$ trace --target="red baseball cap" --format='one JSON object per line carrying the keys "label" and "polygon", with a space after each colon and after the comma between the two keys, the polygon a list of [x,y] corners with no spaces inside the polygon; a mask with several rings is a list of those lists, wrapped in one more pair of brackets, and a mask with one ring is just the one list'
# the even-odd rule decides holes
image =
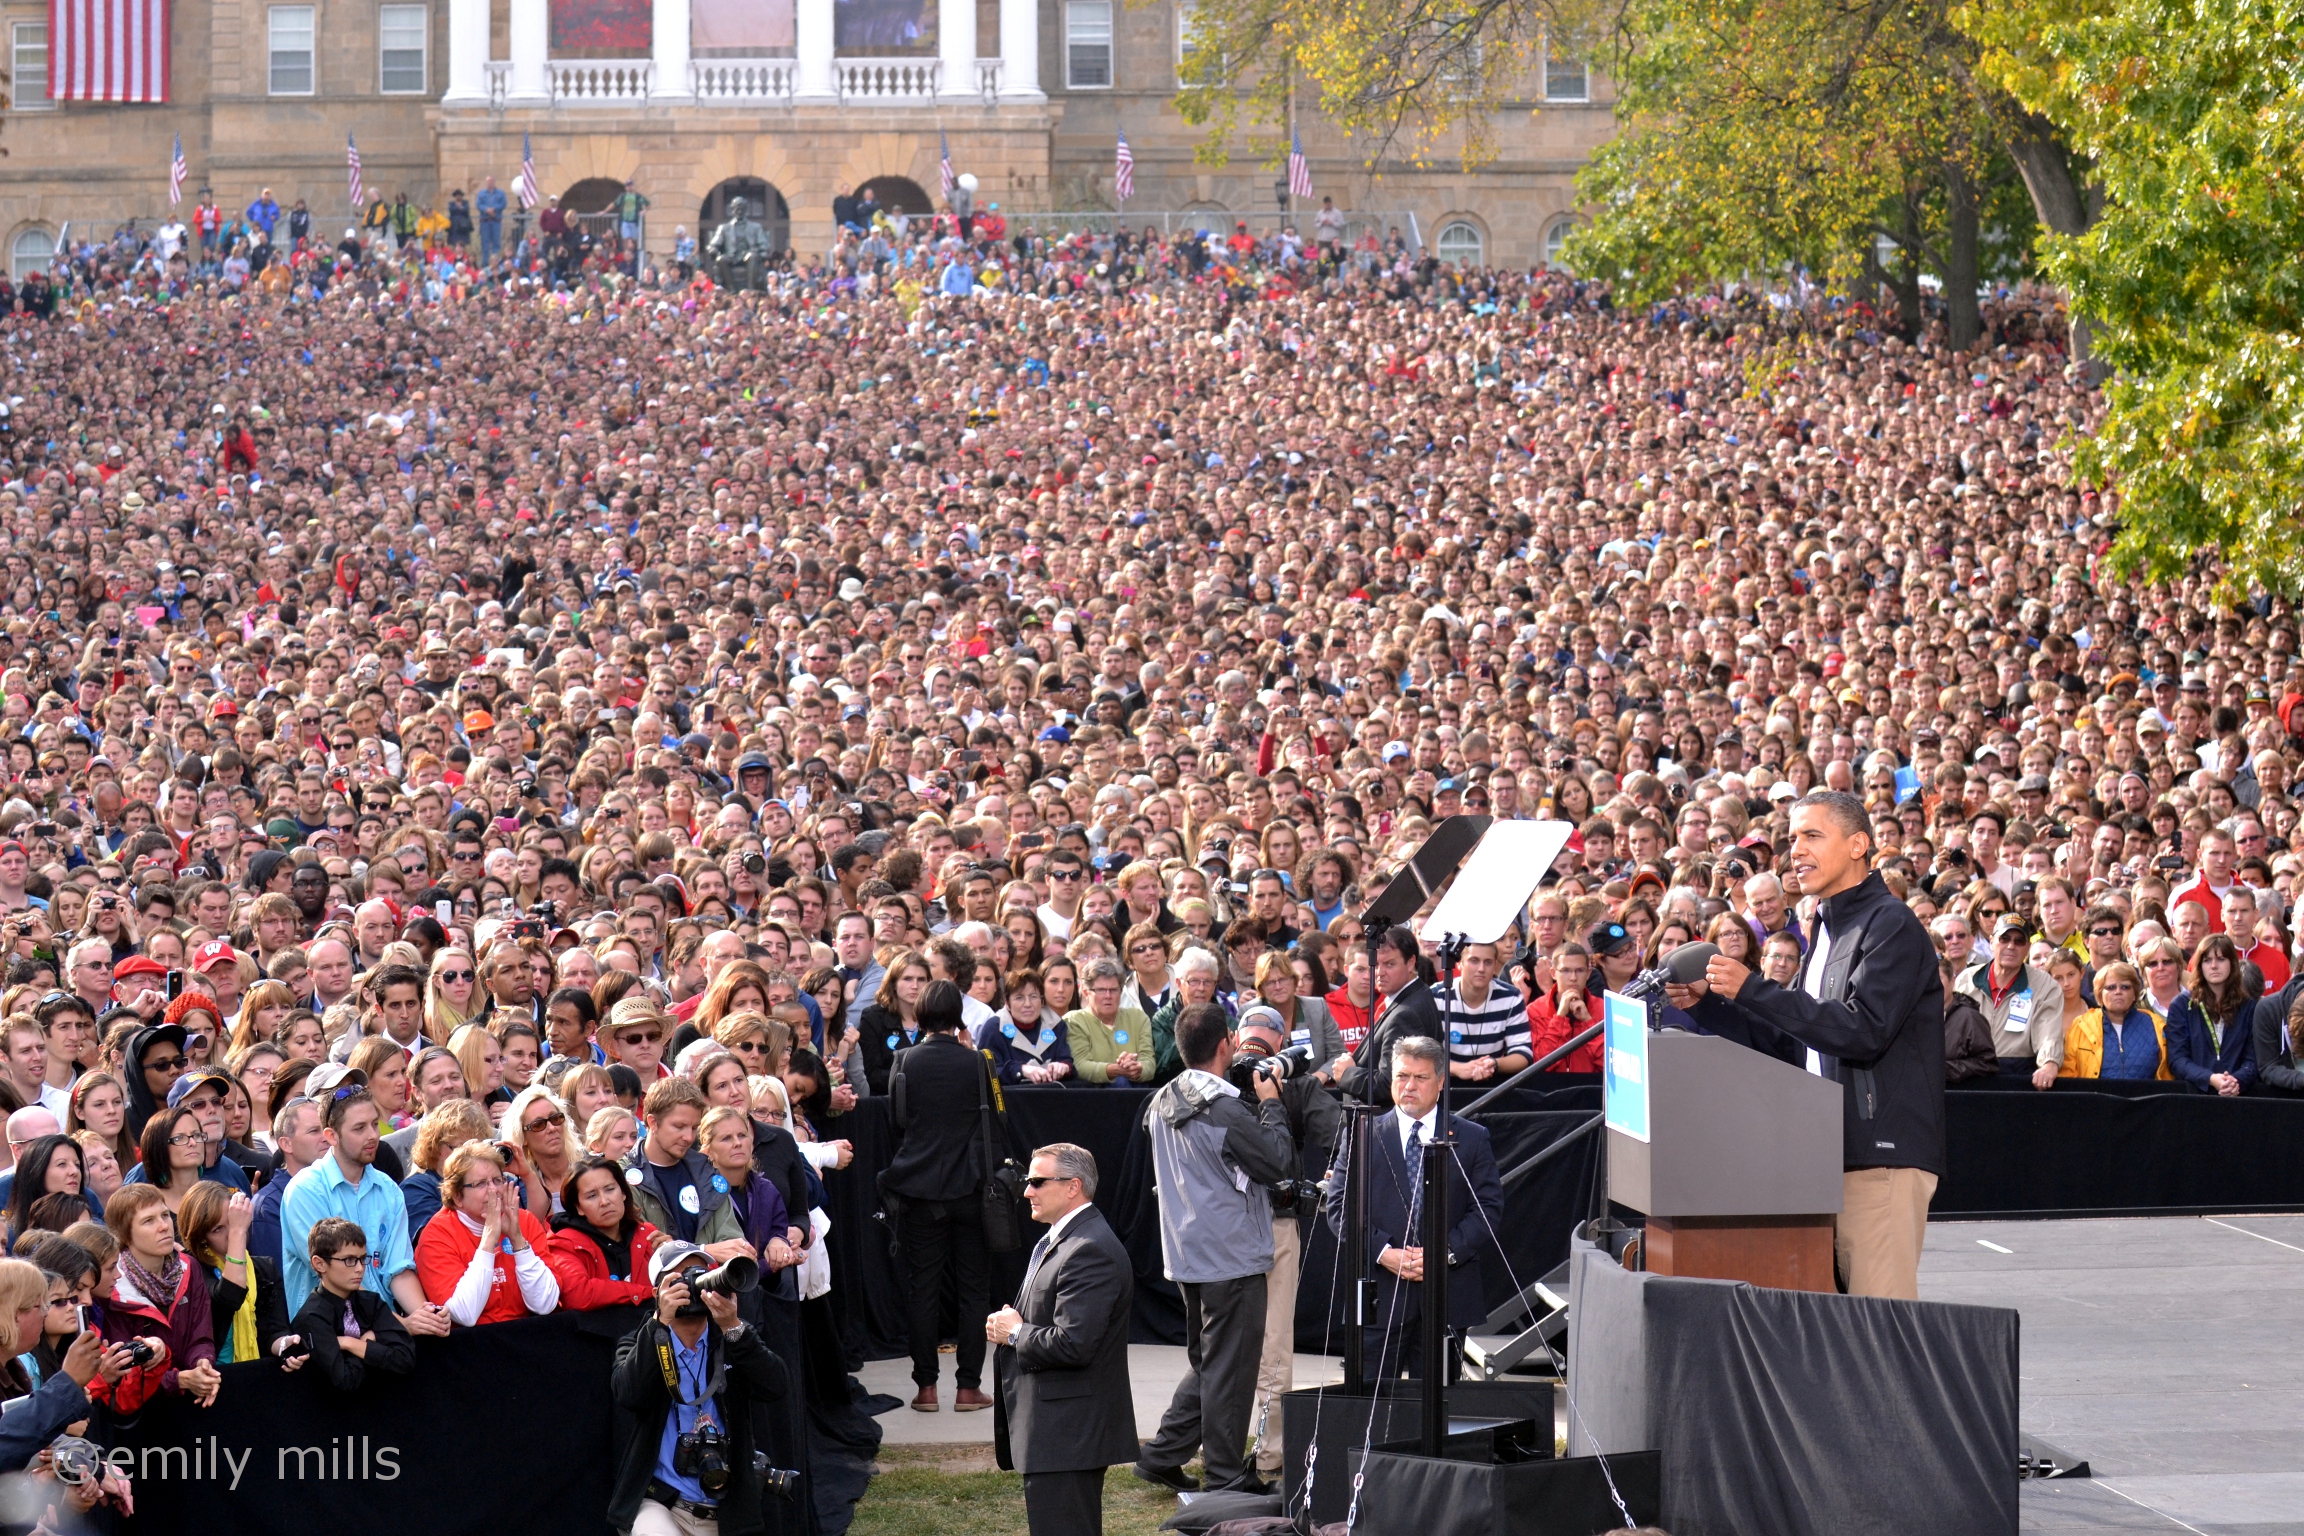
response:
{"label": "red baseball cap", "polygon": [[136,955],[118,963],[114,968],[115,981],[131,976],[142,975],[166,976],[168,967],[148,956]]}
{"label": "red baseball cap", "polygon": [[239,956],[230,944],[223,940],[212,940],[195,950],[193,970],[204,971],[219,963],[229,962],[236,964]]}

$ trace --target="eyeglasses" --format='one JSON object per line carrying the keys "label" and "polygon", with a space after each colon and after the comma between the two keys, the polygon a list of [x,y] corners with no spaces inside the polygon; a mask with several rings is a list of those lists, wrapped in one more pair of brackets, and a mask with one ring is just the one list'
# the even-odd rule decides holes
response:
{"label": "eyeglasses", "polygon": [[2178,967],[2180,962],[2175,959],[2155,959],[2145,962],[2146,968],[2154,970]]}
{"label": "eyeglasses", "polygon": [[365,1250],[357,1252],[341,1253],[327,1257],[324,1262],[331,1264],[342,1264],[363,1268],[368,1262],[368,1254]]}
{"label": "eyeglasses", "polygon": [[548,1115],[534,1120],[523,1122],[520,1128],[524,1136],[534,1135],[545,1129],[554,1125],[557,1121],[557,1116]]}
{"label": "eyeglasses", "polygon": [[438,980],[453,983],[476,980],[476,972],[470,969],[445,969],[435,974]]}
{"label": "eyeglasses", "polygon": [[501,1177],[490,1177],[483,1179],[475,1179],[467,1180],[462,1187],[467,1191],[474,1190],[490,1190],[500,1188],[508,1181]]}
{"label": "eyeglasses", "polygon": [[765,1052],[766,1048],[765,1042],[756,1040],[747,1040],[738,1043],[733,1047],[737,1051],[744,1054],[760,1054]]}
{"label": "eyeglasses", "polygon": [[168,1058],[146,1058],[144,1065],[145,1070],[150,1071],[155,1070],[168,1073],[180,1073],[186,1068],[186,1058],[181,1054]]}
{"label": "eyeglasses", "polygon": [[1072,883],[1085,879],[1085,871],[1077,870],[1064,871],[1051,869],[1047,871],[1047,877],[1051,882],[1066,883]]}
{"label": "eyeglasses", "polygon": [[172,1135],[168,1139],[169,1145],[176,1147],[190,1147],[203,1145],[206,1139],[202,1133],[196,1133]]}
{"label": "eyeglasses", "polygon": [[1159,954],[1165,952],[1165,946],[1157,942],[1147,941],[1131,947],[1130,954]]}
{"label": "eyeglasses", "polygon": [[2099,926],[2089,930],[2089,937],[2097,937],[2118,938],[2122,936],[2122,929],[2117,926]]}
{"label": "eyeglasses", "polygon": [[1024,1181],[1024,1187],[1029,1190],[1036,1190],[1052,1182],[1061,1182],[1075,1180],[1078,1176],[1040,1176],[1036,1175],[1027,1177]]}
{"label": "eyeglasses", "polygon": [[635,1034],[621,1034],[615,1037],[617,1043],[622,1046],[631,1047],[658,1042],[664,1037],[655,1031]]}

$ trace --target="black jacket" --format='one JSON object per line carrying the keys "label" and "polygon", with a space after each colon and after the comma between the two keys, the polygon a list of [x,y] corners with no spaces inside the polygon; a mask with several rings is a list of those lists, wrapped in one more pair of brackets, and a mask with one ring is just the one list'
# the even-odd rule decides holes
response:
{"label": "black jacket", "polygon": [[1381,1012],[1353,1057],[1356,1074],[1352,1080],[1359,1096],[1382,1109],[1392,1107],[1389,1061],[1393,1045],[1398,1039],[1419,1036],[1446,1041],[1437,1006],[1429,985],[1419,980],[1408,985]]}
{"label": "black jacket", "polygon": [[1752,973],[1734,1001],[1708,994],[1696,1004],[1693,1017],[1708,1030],[1797,1064],[1813,1049],[1821,1055],[1824,1074],[1844,1085],[1844,1167],[1913,1167],[1942,1176],[1945,1170],[1945,1038],[1942,990],[1935,949],[1921,920],[1890,891],[1876,872],[1822,904],[1818,925],[1829,945],[1820,1001]]}
{"label": "black jacket", "polygon": [[995,1351],[995,1444],[998,1466],[1029,1473],[1099,1469],[1136,1458],[1138,1450],[1127,1356],[1134,1283],[1129,1255],[1100,1212],[1091,1204],[1075,1215],[1035,1269],[1014,1303],[1023,1322],[1011,1342]]}
{"label": "black jacket", "polygon": [[2304,1064],[2288,1041],[2285,1028],[2288,1012],[2298,995],[2304,994],[2304,975],[2300,975],[2278,991],[2268,995],[2255,1005],[2252,1027],[2254,1059],[2260,1084],[2285,1093],[2304,1093]]}
{"label": "black jacket", "polygon": [[982,1106],[990,1103],[986,1060],[955,1033],[924,1034],[920,1044],[904,1053],[901,1064],[903,1091],[892,1107],[904,1138],[881,1177],[882,1189],[915,1200],[953,1200],[974,1194],[983,1183]]}
{"label": "black jacket", "polygon": [[364,1357],[345,1353],[340,1346],[342,1308],[348,1303],[316,1286],[294,1320],[293,1330],[311,1347],[312,1357],[303,1370],[314,1372],[331,1387],[344,1392],[359,1390],[369,1370],[398,1375],[410,1374],[415,1366],[414,1345],[390,1302],[363,1288],[348,1298],[366,1340]]}
{"label": "black jacket", "polygon": [[[629,1533],[656,1471],[664,1423],[673,1406],[659,1357],[659,1345],[670,1346],[669,1328],[653,1315],[618,1343],[611,1387],[615,1410],[615,1484],[607,1515],[611,1529]],[[718,1503],[720,1536],[748,1536],[763,1529],[760,1485],[750,1471],[756,1440],[753,1425],[754,1403],[781,1400],[789,1386],[786,1368],[753,1328],[743,1327],[732,1337],[720,1333],[715,1324],[709,1332],[715,1348],[724,1349],[728,1377],[718,1398],[721,1424],[728,1438],[728,1463],[733,1473]]]}
{"label": "black jacket", "polygon": [[868,1084],[874,1097],[888,1093],[889,1074],[895,1054],[916,1042],[917,1036],[907,1036],[899,1016],[893,1011],[873,1004],[866,1007],[860,1016],[858,1025]]}

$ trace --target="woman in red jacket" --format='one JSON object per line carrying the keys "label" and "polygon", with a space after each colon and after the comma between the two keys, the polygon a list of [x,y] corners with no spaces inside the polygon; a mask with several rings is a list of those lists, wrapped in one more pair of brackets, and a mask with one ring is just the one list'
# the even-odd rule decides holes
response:
{"label": "woman in red jacket", "polygon": [[501,1153],[492,1142],[476,1141],[463,1144],[449,1154],[442,1176],[442,1209],[427,1223],[415,1249],[417,1273],[429,1301],[445,1307],[452,1322],[466,1327],[554,1311],[559,1302],[559,1285],[540,1251],[550,1238],[542,1224],[521,1206],[518,1182],[505,1178]]}
{"label": "woman in red jacket", "polygon": [[[102,1312],[101,1329],[108,1343],[126,1343],[138,1339],[163,1346],[167,1366],[158,1383],[163,1390],[181,1391],[205,1407],[213,1404],[221,1384],[213,1338],[212,1305],[201,1267],[188,1261],[177,1241],[174,1218],[156,1187],[126,1184],[107,1205],[106,1226],[120,1245],[117,1276]],[[115,1390],[114,1407],[123,1414],[140,1408],[146,1376],[124,1378]]]}
{"label": "woman in red jacket", "polygon": [[[1586,989],[1592,966],[1590,952],[1581,944],[1564,944],[1553,956],[1554,990],[1541,994],[1528,1008],[1532,1045],[1539,1059],[1583,1032],[1602,1017],[1598,996]],[[1604,1036],[1594,1038],[1546,1070],[1557,1072],[1601,1072],[1604,1061]]]}
{"label": "woman in red jacket", "polygon": [[570,1173],[564,1199],[566,1210],[555,1221],[547,1257],[560,1286],[561,1305],[568,1309],[589,1310],[629,1303],[650,1303],[654,1295],[647,1278],[652,1251],[662,1238],[655,1228],[638,1218],[627,1196],[618,1163],[595,1154],[582,1159]]}

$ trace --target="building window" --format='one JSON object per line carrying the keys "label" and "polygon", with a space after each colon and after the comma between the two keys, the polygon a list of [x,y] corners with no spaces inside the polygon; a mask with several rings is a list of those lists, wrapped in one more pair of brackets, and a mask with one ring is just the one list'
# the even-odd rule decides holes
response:
{"label": "building window", "polygon": [[273,95],[311,95],[315,93],[314,45],[316,8],[311,6],[274,6],[269,9],[269,93]]}
{"label": "building window", "polygon": [[10,264],[12,276],[18,282],[34,270],[47,270],[55,252],[55,235],[44,228],[32,227],[18,232],[11,245]]}
{"label": "building window", "polygon": [[1065,9],[1066,77],[1068,87],[1075,89],[1108,88],[1113,84],[1112,33],[1112,6],[1108,0],[1070,0]]}
{"label": "building window", "polygon": [[390,4],[379,7],[380,90],[387,94],[423,94],[426,89],[428,25],[427,7],[420,4]]}
{"label": "building window", "polygon": [[1547,229],[1544,239],[1544,262],[1547,267],[1559,270],[1567,270],[1563,259],[1564,247],[1576,228],[1576,220],[1571,217],[1564,217],[1554,221]]}
{"label": "building window", "polygon": [[1551,102],[1578,103],[1590,101],[1588,65],[1580,61],[1547,56],[1545,70],[1545,100]]}
{"label": "building window", "polygon": [[11,27],[11,80],[10,107],[17,111],[48,110],[51,106],[47,77],[49,60],[47,23],[43,21],[14,22]]}
{"label": "building window", "polygon": [[1479,229],[1468,221],[1458,220],[1445,225],[1439,232],[1437,239],[1437,254],[1443,262],[1477,268],[1483,263],[1484,241]]}

